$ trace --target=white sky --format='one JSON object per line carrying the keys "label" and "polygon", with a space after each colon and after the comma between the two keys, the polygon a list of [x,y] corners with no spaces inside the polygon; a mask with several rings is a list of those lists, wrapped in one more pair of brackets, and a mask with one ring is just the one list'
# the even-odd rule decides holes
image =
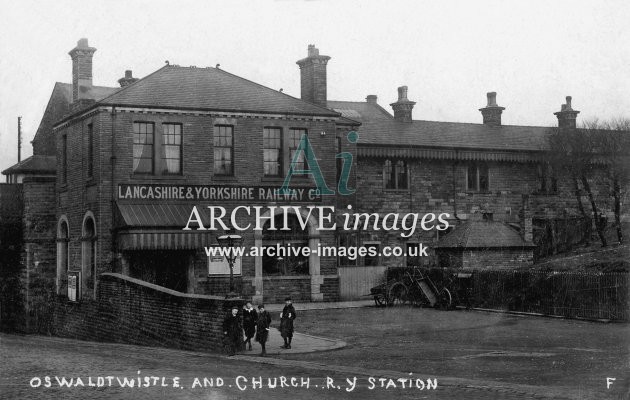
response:
{"label": "white sky", "polygon": [[503,124],[556,125],[555,115],[567,94],[573,96],[573,107],[581,111],[580,118],[630,116],[630,1],[608,1],[324,1],[70,1],[58,0],[46,2],[0,0],[0,171],[17,162],[17,116],[23,116],[23,159],[32,153],[30,145],[55,82],[71,82],[71,61],[68,53],[83,36],[96,48],[93,73],[95,85],[116,86],[125,69],[132,69],[135,77],[143,77],[164,65],[165,60],[181,65],[212,66],[220,62],[220,68],[299,98],[299,70],[295,61],[306,56],[307,44],[315,44],[323,55],[332,56],[328,66],[328,95],[331,100],[364,100],[367,94],[377,94],[381,105],[391,110],[388,104],[396,100],[398,85],[408,85],[410,100],[416,101],[414,119],[481,123],[479,108],[485,106],[487,91],[498,91],[498,104],[505,107]]}

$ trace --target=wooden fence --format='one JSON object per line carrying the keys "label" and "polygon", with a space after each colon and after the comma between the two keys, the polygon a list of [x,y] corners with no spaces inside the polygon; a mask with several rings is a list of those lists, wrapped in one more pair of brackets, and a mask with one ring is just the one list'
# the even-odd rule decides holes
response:
{"label": "wooden fence", "polygon": [[341,300],[347,300],[370,299],[364,295],[369,294],[371,288],[383,282],[385,275],[386,267],[382,266],[375,266],[373,267],[340,267],[338,270],[339,275],[340,295]]}

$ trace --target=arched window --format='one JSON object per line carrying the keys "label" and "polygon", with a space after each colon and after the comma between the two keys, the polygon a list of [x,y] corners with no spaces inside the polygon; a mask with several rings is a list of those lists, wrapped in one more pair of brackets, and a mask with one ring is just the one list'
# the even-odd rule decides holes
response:
{"label": "arched window", "polygon": [[263,275],[309,275],[309,257],[304,255],[302,251],[303,247],[308,247],[309,236],[307,228],[303,230],[296,215],[292,214],[287,214],[287,226],[288,230],[283,230],[284,226],[284,214],[279,214],[274,217],[274,226],[277,230],[270,230],[270,221],[267,221],[263,229],[263,247],[266,247],[263,256]]}
{"label": "arched window", "polygon": [[69,229],[67,221],[65,217],[59,220],[57,234],[57,270],[56,283],[57,293],[61,293],[63,289],[62,283],[67,276],[67,273],[69,269]]}
{"label": "arched window", "polygon": [[[94,219],[92,214],[88,213],[84,219],[82,241],[82,272],[83,276],[82,280],[86,289],[93,290],[95,286],[96,268],[96,229]],[[87,291],[83,291],[85,294]]]}

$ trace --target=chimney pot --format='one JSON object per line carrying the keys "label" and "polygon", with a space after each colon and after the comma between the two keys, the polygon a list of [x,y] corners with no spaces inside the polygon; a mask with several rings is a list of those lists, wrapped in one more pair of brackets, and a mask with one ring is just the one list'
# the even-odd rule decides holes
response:
{"label": "chimney pot", "polygon": [[87,48],[89,47],[88,43],[88,39],[86,38],[80,38],[77,43],[77,47],[82,48]]}
{"label": "chimney pot", "polygon": [[487,107],[497,107],[496,98],[497,93],[495,92],[488,92],[487,95]]}
{"label": "chimney pot", "polygon": [[487,106],[478,110],[482,113],[483,121],[483,125],[494,126],[501,126],[501,114],[505,108],[498,106],[496,99],[497,92],[487,92]]}
{"label": "chimney pot", "polygon": [[408,87],[406,86],[402,86],[398,88],[398,101],[408,101],[407,96],[408,91]]}
{"label": "chimney pot", "polygon": [[319,50],[312,44],[311,43],[308,47],[308,57],[320,56],[319,55]]}
{"label": "chimney pot", "polygon": [[412,112],[413,108],[416,103],[408,100],[407,96],[408,90],[407,86],[402,86],[398,88],[398,98],[397,102],[389,104],[393,108],[394,114],[394,119],[401,122],[412,122]]}
{"label": "chimney pot", "polygon": [[119,79],[118,82],[119,83],[121,87],[125,87],[139,80],[138,78],[134,78],[132,74],[132,70],[127,70],[125,71],[125,75],[124,77]]}
{"label": "chimney pot", "polygon": [[369,95],[366,97],[366,101],[369,103],[377,104],[377,96],[375,95]]}
{"label": "chimney pot", "polygon": [[561,111],[554,113],[558,120],[558,128],[576,128],[576,122],[577,114],[579,114],[579,111],[573,109],[571,104],[572,98],[571,96],[566,96],[566,103],[561,105]]}

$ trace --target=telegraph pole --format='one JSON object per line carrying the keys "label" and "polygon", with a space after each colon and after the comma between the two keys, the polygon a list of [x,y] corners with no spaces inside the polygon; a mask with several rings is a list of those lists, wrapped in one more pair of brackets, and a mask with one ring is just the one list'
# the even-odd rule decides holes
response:
{"label": "telegraph pole", "polygon": [[21,131],[21,116],[19,116],[18,119],[18,164],[21,160],[21,142],[22,138]]}

